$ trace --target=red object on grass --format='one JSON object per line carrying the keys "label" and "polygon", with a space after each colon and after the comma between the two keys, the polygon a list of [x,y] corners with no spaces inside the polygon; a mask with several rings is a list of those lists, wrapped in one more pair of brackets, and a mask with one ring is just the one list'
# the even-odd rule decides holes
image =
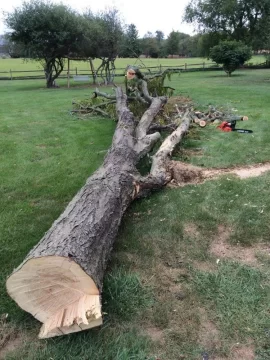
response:
{"label": "red object on grass", "polygon": [[225,121],[221,123],[217,128],[219,128],[223,131],[225,132],[229,132],[233,130],[232,129],[229,123]]}

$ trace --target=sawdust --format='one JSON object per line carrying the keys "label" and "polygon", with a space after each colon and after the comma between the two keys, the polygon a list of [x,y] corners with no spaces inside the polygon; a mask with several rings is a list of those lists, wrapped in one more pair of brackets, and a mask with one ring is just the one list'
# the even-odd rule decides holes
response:
{"label": "sawdust", "polygon": [[227,228],[220,224],[217,235],[215,239],[212,243],[210,249],[210,253],[219,259],[226,258],[232,259],[248,265],[258,265],[258,260],[256,255],[261,253],[262,254],[270,255],[270,246],[265,244],[261,244],[255,245],[251,247],[245,247],[238,245],[230,245],[227,241],[229,240],[232,229]]}
{"label": "sawdust", "polygon": [[171,161],[170,163],[170,167],[172,175],[173,183],[179,186],[182,186],[186,184],[194,184],[203,182],[204,178],[203,177],[203,169],[195,166],[178,161]]}
{"label": "sawdust", "polygon": [[252,167],[248,168],[236,169],[232,172],[241,178],[242,179],[253,177],[257,177],[261,175],[265,172],[270,171],[270,164],[266,164],[259,166],[251,168]]}
{"label": "sawdust", "polygon": [[203,171],[203,175],[205,179],[210,178],[215,178],[221,175],[228,174],[232,174],[237,176],[241,179],[244,179],[252,177],[257,177],[268,171],[270,171],[270,163],[266,162],[268,163],[260,164],[256,164],[249,166],[238,167],[230,169],[231,168],[223,169],[208,169]]}
{"label": "sawdust", "polygon": [[181,187],[190,184],[197,184],[205,182],[206,180],[215,179],[223,175],[229,174],[234,175],[242,179],[261,176],[263,174],[270,171],[270,164],[269,162],[262,164],[256,164],[249,166],[236,167],[232,168],[220,169],[206,169],[188,164],[178,161],[170,161],[170,170],[172,175],[172,179],[169,185],[173,187],[177,186]]}

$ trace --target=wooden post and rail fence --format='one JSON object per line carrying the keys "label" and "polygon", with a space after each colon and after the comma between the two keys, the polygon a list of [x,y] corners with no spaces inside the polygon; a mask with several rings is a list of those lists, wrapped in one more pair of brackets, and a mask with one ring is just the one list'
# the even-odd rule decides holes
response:
{"label": "wooden post and rail fence", "polygon": [[[59,79],[67,79],[68,87],[70,86],[70,80],[77,82],[88,82],[97,83],[98,76],[96,75],[92,60],[88,60],[90,64],[89,69],[82,69],[77,67],[71,68],[70,65],[70,61],[68,61],[68,67],[64,69],[62,73],[59,77]],[[214,63],[202,62],[204,63],[186,63],[177,65],[168,65],[146,66],[144,70],[150,70],[152,74],[157,73],[167,68],[180,68],[182,72],[204,71],[217,70],[222,70],[222,67]],[[0,80],[11,80],[44,79],[45,77],[44,70],[16,70],[11,69],[4,71],[0,71]],[[124,75],[125,68],[116,68],[115,77],[120,77]],[[256,63],[256,67],[263,67],[265,63],[257,64]]]}
{"label": "wooden post and rail fence", "polygon": [[[10,70],[0,71],[0,80],[16,80],[39,79],[44,79],[45,77],[44,70],[40,69],[32,70],[20,70],[8,69]],[[206,69],[213,70],[221,68],[215,63],[204,63],[188,63],[176,65],[168,65],[146,66],[145,69],[148,70],[149,68],[152,73],[157,73],[163,69],[172,67],[173,68],[179,68],[183,71],[197,71]],[[87,76],[92,79],[96,80],[95,71],[93,66],[93,62],[89,60],[91,66],[87,69],[82,69],[77,67],[71,68],[70,65],[70,61],[68,61],[67,67],[58,78],[71,80],[80,81],[80,75],[83,80],[83,76]],[[115,76],[118,77],[123,76],[125,68],[116,68],[116,72]]]}

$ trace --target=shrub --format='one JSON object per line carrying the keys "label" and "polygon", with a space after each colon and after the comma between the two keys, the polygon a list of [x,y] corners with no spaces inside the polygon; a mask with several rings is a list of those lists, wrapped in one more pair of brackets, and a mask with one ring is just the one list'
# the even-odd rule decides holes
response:
{"label": "shrub", "polygon": [[225,72],[230,76],[232,72],[233,72],[242,65],[248,60],[252,57],[252,52],[251,48],[239,41],[222,41],[217,45],[211,48],[210,53],[210,57],[215,63],[222,64]]}

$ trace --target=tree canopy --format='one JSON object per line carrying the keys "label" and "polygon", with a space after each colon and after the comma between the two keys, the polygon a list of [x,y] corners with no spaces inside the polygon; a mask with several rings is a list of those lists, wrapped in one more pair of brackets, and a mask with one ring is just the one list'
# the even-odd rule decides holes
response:
{"label": "tree canopy", "polygon": [[121,46],[119,54],[120,57],[127,57],[132,58],[137,57],[141,54],[141,50],[140,41],[138,35],[138,31],[135,24],[129,24],[127,27],[125,32],[123,36],[123,40]]}
{"label": "tree canopy", "polygon": [[226,33],[228,40],[240,40],[246,43],[257,47],[263,44],[264,39],[269,32],[268,27],[270,15],[270,0],[191,0],[185,10],[184,20],[189,23],[196,23],[199,30],[203,32],[220,33]]}
{"label": "tree canopy", "polygon": [[122,35],[122,26],[117,9],[108,9],[105,11],[94,14],[90,11],[82,15],[79,14],[67,6],[62,4],[55,4],[49,1],[43,0],[34,0],[29,2],[24,2],[22,6],[7,14],[5,20],[6,24],[11,30],[8,36],[11,44],[16,45],[26,57],[40,61],[43,66],[46,78],[47,87],[52,87],[54,82],[63,70],[65,57],[85,57],[98,58],[102,59],[102,65],[100,70],[105,82],[109,82],[112,78],[114,60],[118,54]]}
{"label": "tree canopy", "polygon": [[82,46],[79,52],[83,57],[99,58],[102,60],[101,64],[97,70],[97,74],[101,76],[105,84],[113,82],[115,69],[114,62],[120,51],[123,37],[123,30],[122,23],[119,16],[118,9],[112,8],[95,14],[90,11],[86,12],[83,16],[84,32],[84,37]]}
{"label": "tree canopy", "polygon": [[29,2],[24,2],[21,7],[16,9],[7,15],[5,20],[7,25],[11,30],[9,37],[12,42],[22,45],[32,59],[39,60],[43,65],[46,77],[47,87],[53,86],[54,81],[59,75],[63,69],[64,65],[64,57],[70,53],[78,51],[78,47],[83,37],[83,28],[78,14],[65,5],[61,4],[57,4],[36,0]]}

